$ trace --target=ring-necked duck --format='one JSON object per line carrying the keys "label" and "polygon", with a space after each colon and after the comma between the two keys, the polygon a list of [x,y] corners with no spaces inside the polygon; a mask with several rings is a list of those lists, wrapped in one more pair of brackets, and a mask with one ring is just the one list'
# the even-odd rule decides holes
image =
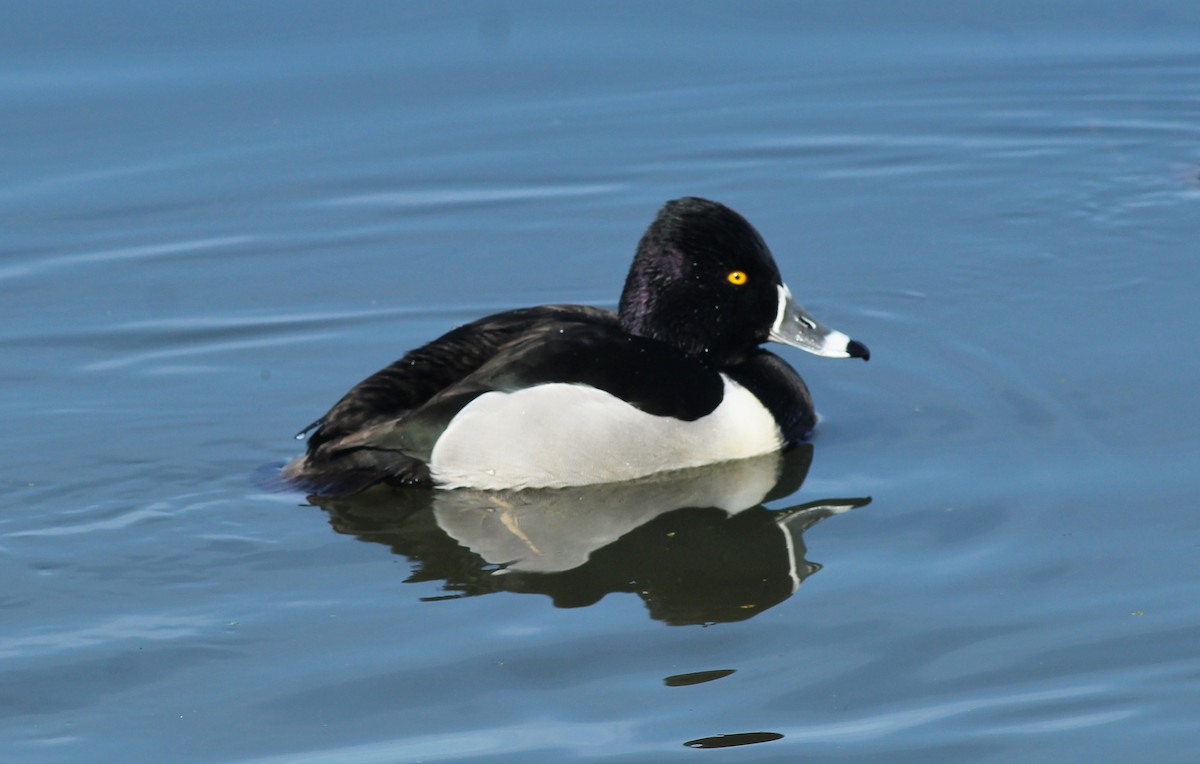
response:
{"label": "ring-necked duck", "polygon": [[456,328],[360,382],[298,437],[310,432],[306,453],[285,466],[283,476],[316,493],[350,493],[377,483],[431,487],[489,489],[583,485],[627,480],[660,472],[761,455],[798,442],[817,423],[809,391],[800,376],[779,357],[758,347],[769,339],[827,357],[870,357],[866,346],[820,324],[793,299],[766,244],[748,220],[724,205],[698,197],[667,202],[641,239],[616,312],[587,306],[551,305],[503,312]]}

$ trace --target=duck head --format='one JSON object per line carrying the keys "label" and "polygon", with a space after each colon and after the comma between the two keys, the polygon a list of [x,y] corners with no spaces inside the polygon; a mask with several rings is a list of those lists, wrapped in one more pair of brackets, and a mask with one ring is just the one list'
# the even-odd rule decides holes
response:
{"label": "duck head", "polygon": [[826,357],[869,359],[867,346],[821,324],[792,298],[772,255],[759,233],[745,218],[723,204],[695,197],[686,197],[666,203],[640,241],[620,299],[619,315],[622,328],[631,334],[653,338],[672,345],[716,367],[737,364],[761,344],[771,340]]}

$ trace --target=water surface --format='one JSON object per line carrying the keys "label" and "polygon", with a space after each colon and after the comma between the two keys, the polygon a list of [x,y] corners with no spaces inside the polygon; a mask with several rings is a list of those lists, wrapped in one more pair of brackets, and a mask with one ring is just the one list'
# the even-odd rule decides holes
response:
{"label": "water surface", "polygon": [[[1190,342],[1200,228],[1200,15],[1189,3],[969,6],[954,4],[613,4],[603,12],[535,3],[384,4],[220,3],[192,8],[123,1],[97,5],[65,2],[6,7],[0,27],[0,298],[8,502],[0,518],[0,750],[5,761],[296,762],[675,760],[714,756],[749,761],[1194,761],[1200,699],[1196,418],[1190,414],[1198,366]],[[562,497],[493,504],[390,500],[321,507],[259,486],[254,476],[303,447],[291,437],[359,379],[431,337],[487,312],[552,301],[613,305],[636,241],[661,202],[687,193],[720,199],[742,212],[763,232],[795,294],[822,319],[870,345],[872,362],[843,364],[781,351],[806,376],[824,419],[801,459],[652,485],[612,512],[592,493],[565,497],[589,512],[576,523]]]}

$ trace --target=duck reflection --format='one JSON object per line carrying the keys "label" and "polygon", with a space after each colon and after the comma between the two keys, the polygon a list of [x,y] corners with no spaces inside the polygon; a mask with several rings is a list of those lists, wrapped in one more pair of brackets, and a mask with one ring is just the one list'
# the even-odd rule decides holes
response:
{"label": "duck reflection", "polygon": [[812,461],[812,445],[806,444],[792,451],[622,484],[577,488],[490,492],[467,490],[381,490],[342,499],[310,498],[329,513],[334,530],[387,546],[415,563],[410,582],[441,580],[449,598],[503,591],[545,594],[559,607],[581,607],[595,603],[611,592],[634,592],[645,601],[653,618],[675,625],[744,621],[786,599],[821,566],[807,560],[802,534],[822,519],[868,504],[869,498],[819,500],[775,510],[763,505],[797,492]]}

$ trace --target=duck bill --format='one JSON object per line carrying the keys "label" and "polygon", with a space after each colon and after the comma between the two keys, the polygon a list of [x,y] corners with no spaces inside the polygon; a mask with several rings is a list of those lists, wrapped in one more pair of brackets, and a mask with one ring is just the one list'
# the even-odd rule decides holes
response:
{"label": "duck bill", "polygon": [[778,314],[769,334],[770,340],[801,349],[819,356],[835,358],[856,358],[869,359],[869,350],[864,344],[852,339],[843,333],[824,326],[795,301],[786,285],[780,285]]}

